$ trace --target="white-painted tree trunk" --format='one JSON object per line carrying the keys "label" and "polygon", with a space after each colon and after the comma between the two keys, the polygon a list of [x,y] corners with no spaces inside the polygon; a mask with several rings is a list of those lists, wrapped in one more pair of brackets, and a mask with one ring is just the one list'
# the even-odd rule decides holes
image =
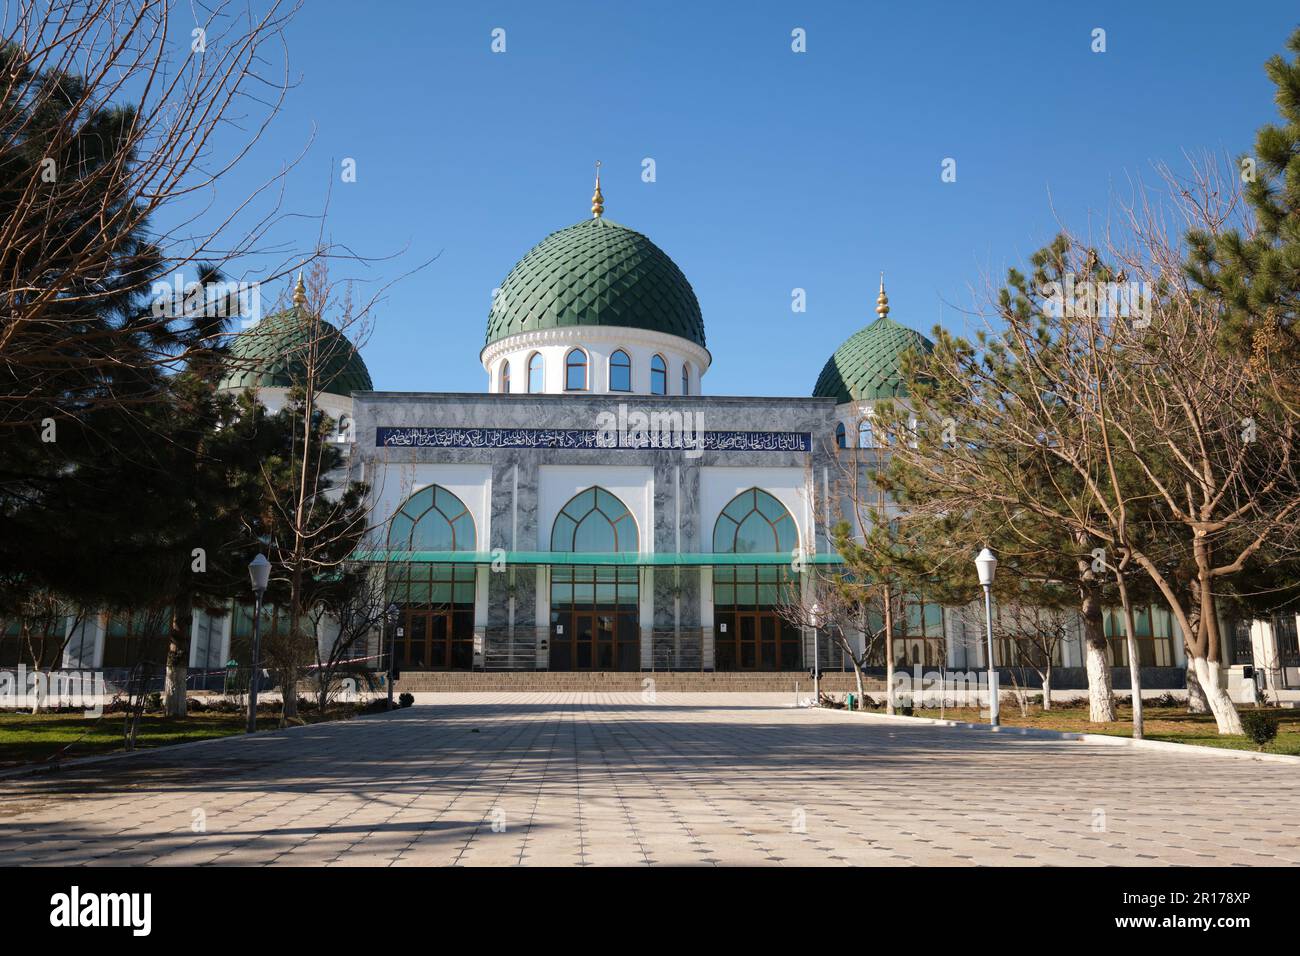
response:
{"label": "white-painted tree trunk", "polygon": [[177,717],[185,717],[187,713],[187,702],[186,691],[188,675],[187,665],[183,663],[173,663],[169,662],[165,670],[165,676],[163,696],[163,708],[166,715]]}
{"label": "white-painted tree trunk", "polygon": [[1043,700],[1042,709],[1045,711],[1051,711],[1051,678],[1050,671],[1044,676],[1042,684]]}
{"label": "white-painted tree trunk", "polygon": [[1217,662],[1210,661],[1203,656],[1190,659],[1210,712],[1214,715],[1219,734],[1242,734],[1243,730],[1237,709],[1220,680],[1220,670]]}
{"label": "white-painted tree trunk", "polygon": [[1193,665],[1193,658],[1189,652],[1187,657],[1186,672],[1186,679],[1188,695],[1188,714],[1204,714],[1211,713],[1211,708],[1204,689]]}
{"label": "white-painted tree trunk", "polygon": [[1089,704],[1089,721],[1094,722],[1112,722],[1117,719],[1110,668],[1103,648],[1097,646],[1091,642],[1084,641],[1085,660],[1088,678]]}
{"label": "white-painted tree trunk", "polygon": [[44,699],[42,693],[43,688],[48,686],[48,681],[44,679],[44,670],[38,667],[33,672],[33,683],[31,697],[32,704],[31,709],[31,714],[35,715],[40,713],[44,704]]}

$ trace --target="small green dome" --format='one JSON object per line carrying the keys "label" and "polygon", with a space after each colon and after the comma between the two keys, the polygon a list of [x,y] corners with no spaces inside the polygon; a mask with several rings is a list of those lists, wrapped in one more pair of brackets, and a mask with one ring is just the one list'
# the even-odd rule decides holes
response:
{"label": "small green dome", "polygon": [[679,336],[705,347],[705,337],[701,310],[691,285],[676,264],[646,236],[604,218],[592,218],[553,233],[532,248],[511,270],[498,291],[489,314],[486,345],[521,332],[582,325],[636,328]]}
{"label": "small green dome", "polygon": [[823,368],[813,392],[813,397],[832,397],[839,403],[886,399],[904,396],[906,391],[901,379],[901,356],[909,350],[930,353],[934,344],[923,335],[897,323],[885,316],[878,319],[854,334],[839,347]]}
{"label": "small green dome", "polygon": [[373,387],[370,374],[356,347],[333,325],[323,320],[316,327],[300,319],[298,306],[267,316],[257,324],[239,333],[230,344],[227,361],[229,368],[219,387],[231,389],[278,387],[290,388],[305,381],[304,359],[314,330],[319,336],[319,392],[348,397],[355,391],[370,391]]}

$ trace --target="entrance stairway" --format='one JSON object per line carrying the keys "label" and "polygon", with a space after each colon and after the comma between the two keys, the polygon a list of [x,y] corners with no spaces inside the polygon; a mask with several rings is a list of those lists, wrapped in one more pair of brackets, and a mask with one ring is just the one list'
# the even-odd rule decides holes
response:
{"label": "entrance stairway", "polygon": [[[428,693],[529,692],[640,692],[651,686],[644,682],[652,679],[657,692],[770,693],[794,693],[796,684],[801,695],[811,694],[812,682],[808,672],[701,672],[697,671],[611,672],[492,671],[482,672],[447,671],[404,671],[394,687],[397,692]],[[821,675],[821,688],[824,692],[839,694],[857,690],[852,672],[833,672]],[[883,694],[883,682],[867,680],[865,686],[868,694]]]}

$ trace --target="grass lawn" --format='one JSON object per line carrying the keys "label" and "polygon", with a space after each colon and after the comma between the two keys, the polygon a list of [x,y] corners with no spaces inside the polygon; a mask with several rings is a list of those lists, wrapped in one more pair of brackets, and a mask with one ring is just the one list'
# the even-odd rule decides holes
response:
{"label": "grass lawn", "polygon": [[[59,760],[123,751],[124,714],[106,714],[101,718],[88,718],[79,713],[47,713],[39,714],[4,712],[0,714],[0,768],[47,761],[61,754]],[[142,715],[137,726],[136,749],[146,749],[243,733],[246,725],[246,714],[204,711],[179,719],[153,714]],[[352,717],[356,708],[340,708],[329,710],[324,716],[314,712],[302,714],[301,719],[307,723]],[[278,726],[278,716],[269,711],[258,716],[258,729],[271,729]]]}
{"label": "grass lawn", "polygon": [[[1155,707],[1147,704],[1144,708],[1144,737],[1148,739],[1257,751],[1256,745],[1243,735],[1222,736],[1217,733],[1213,718],[1208,715],[1191,715],[1182,707]],[[1033,707],[1027,716],[1022,716],[1018,706],[1003,702],[1000,717],[1003,725],[1125,736],[1132,736],[1131,710],[1122,704],[1119,708],[1120,721],[1108,723],[1090,723],[1086,707],[1065,707],[1045,712]],[[1276,709],[1271,711],[1281,721],[1277,738],[1265,748],[1265,752],[1300,755],[1300,710]],[[945,709],[942,716],[949,719],[979,723],[988,721],[977,708]],[[914,716],[940,717],[939,709],[914,710]]]}

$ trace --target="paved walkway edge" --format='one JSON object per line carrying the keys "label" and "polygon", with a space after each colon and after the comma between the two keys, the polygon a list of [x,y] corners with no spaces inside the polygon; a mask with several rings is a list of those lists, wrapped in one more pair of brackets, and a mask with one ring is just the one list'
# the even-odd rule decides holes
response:
{"label": "paved walkway edge", "polygon": [[1300,764],[1300,756],[1296,756],[1155,740],[1136,740],[1123,736],[1008,726],[993,727],[988,724],[956,721],[936,718],[914,717],[848,710],[840,712],[851,718],[865,718],[870,721],[938,726],[989,733],[1054,740],[1075,741],[1209,757],[1214,756],[1290,764]]}

